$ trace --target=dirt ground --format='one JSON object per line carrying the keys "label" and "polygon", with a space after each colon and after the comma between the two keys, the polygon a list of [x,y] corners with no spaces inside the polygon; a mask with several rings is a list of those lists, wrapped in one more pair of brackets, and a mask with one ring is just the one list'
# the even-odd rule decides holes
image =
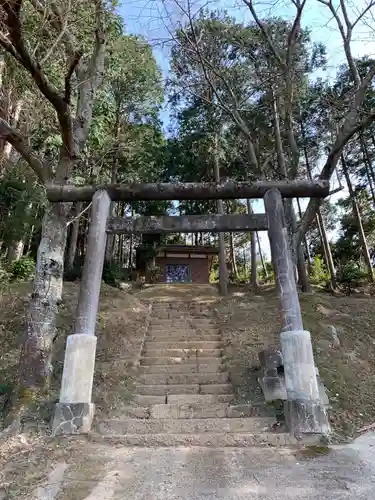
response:
{"label": "dirt ground", "polygon": [[[312,333],[316,363],[327,389],[332,407],[330,412],[335,441],[354,437],[359,429],[375,423],[375,405],[373,394],[375,383],[375,299],[369,296],[335,297],[325,293],[301,296],[305,328]],[[84,438],[53,440],[45,434],[46,426],[52,414],[44,408],[45,413],[37,413],[43,422],[38,432],[27,427],[22,435],[10,438],[0,438],[0,498],[24,500],[38,498],[35,488],[43,484],[50,474],[57,474],[50,484],[58,483],[59,467],[63,469],[64,483],[55,500],[84,500],[106,471],[108,448],[88,441]],[[98,344],[93,400],[97,406],[97,415],[121,416],[121,406],[129,404],[135,372],[131,367],[138,355],[144,332],[149,300],[154,299],[170,301],[177,297],[174,288],[146,288],[134,294],[129,294],[111,287],[103,286],[97,326]],[[202,288],[199,295],[180,288],[179,298],[202,300],[216,317],[227,343],[226,356],[239,401],[256,401],[260,395],[254,384],[253,370],[258,366],[258,351],[267,346],[278,345],[279,330],[278,301],[274,290],[267,288],[258,295],[251,294],[244,288],[233,289],[229,298],[221,299],[215,289]],[[30,285],[16,284],[0,290],[0,387],[3,401],[15,377]],[[58,396],[66,336],[71,332],[78,291],[78,284],[65,283],[64,298],[59,317],[59,336],[55,348],[54,365],[55,373],[52,386],[50,408]]]}

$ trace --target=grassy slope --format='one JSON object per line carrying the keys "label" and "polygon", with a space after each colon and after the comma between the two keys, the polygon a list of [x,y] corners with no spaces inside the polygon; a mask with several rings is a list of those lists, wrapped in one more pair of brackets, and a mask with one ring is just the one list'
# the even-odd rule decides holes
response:
{"label": "grassy slope", "polygon": [[[375,299],[369,296],[336,297],[323,293],[315,293],[315,295],[301,296],[301,303],[305,328],[311,332],[316,362],[323,380],[327,388],[332,408],[330,412],[333,428],[338,438],[353,436],[358,428],[375,422],[375,401],[373,396],[375,384]],[[228,339],[229,345],[227,351],[239,400],[256,400],[251,373],[252,368],[258,366],[258,351],[270,345],[279,346],[278,339],[280,328],[277,297],[274,291],[267,291],[256,297],[241,293],[221,302],[219,309],[222,329]],[[331,325],[336,328],[340,342],[339,347],[333,340]]]}
{"label": "grassy slope", "polygon": [[[98,315],[96,332],[98,339],[93,397],[97,407],[97,413],[103,411],[120,412],[121,405],[128,403],[132,390],[132,376],[130,368],[140,348],[144,333],[143,329],[148,308],[136,298],[112,287],[103,285],[100,300],[100,310]],[[17,371],[17,364],[19,356],[19,349],[25,328],[27,304],[30,291],[30,284],[20,283],[0,288],[0,340],[2,348],[0,352],[0,390],[4,391],[11,386]],[[57,400],[63,367],[64,351],[66,338],[72,331],[73,320],[76,307],[79,287],[73,283],[65,283],[62,303],[58,319],[58,337],[54,347],[54,374],[52,382],[50,397],[51,401]],[[47,411],[46,419],[51,418]]]}

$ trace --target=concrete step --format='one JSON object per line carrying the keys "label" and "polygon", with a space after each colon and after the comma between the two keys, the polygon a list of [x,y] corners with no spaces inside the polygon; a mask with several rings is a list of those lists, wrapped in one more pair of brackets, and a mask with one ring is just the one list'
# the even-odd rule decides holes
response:
{"label": "concrete step", "polygon": [[203,404],[208,405],[216,403],[228,403],[234,400],[234,394],[188,394],[183,394],[154,395],[138,394],[133,395],[133,400],[139,405],[143,406],[161,404]]}
{"label": "concrete step", "polygon": [[169,328],[155,329],[149,328],[147,331],[147,336],[153,336],[170,338],[173,337],[182,339],[186,337],[186,340],[192,339],[199,340],[210,340],[209,337],[214,337],[215,341],[217,337],[221,338],[219,330],[205,330],[199,329],[197,330],[192,328],[188,329]]}
{"label": "concrete step", "polygon": [[211,384],[207,385],[189,384],[175,384],[173,385],[137,385],[135,389],[135,393],[142,395],[152,395],[156,396],[165,395],[204,394],[233,394],[233,389],[231,384]]}
{"label": "concrete step", "polygon": [[136,394],[134,395],[133,396],[133,401],[137,404],[141,406],[145,406],[159,404],[166,404],[167,402],[167,396],[142,395]]}
{"label": "concrete step", "polygon": [[208,357],[220,357],[222,353],[222,349],[214,349],[184,348],[178,348],[178,347],[163,349],[154,349],[146,344],[145,346],[144,355],[151,357]]}
{"label": "concrete step", "polygon": [[169,434],[214,433],[265,432],[270,432],[271,427],[274,423],[274,419],[268,418],[216,418],[194,419],[133,419],[130,418],[126,419],[112,419],[99,423],[99,431],[103,434],[116,434],[120,435],[127,434],[161,434],[165,433]]}
{"label": "concrete step", "polygon": [[121,414],[122,418],[158,419],[194,419],[217,418],[237,418],[256,417],[263,416],[266,412],[264,405],[250,406],[252,405],[231,405],[227,403],[222,403],[208,404],[204,403],[186,404],[168,404],[163,403],[159,404],[153,404],[149,406],[128,406],[122,409]]}
{"label": "concrete step", "polygon": [[158,322],[165,321],[174,321],[178,322],[185,321],[185,322],[190,321],[213,322],[213,323],[217,320],[212,313],[204,314],[199,311],[182,311],[178,312],[176,311],[172,312],[168,312],[152,309],[152,321]]}
{"label": "concrete step", "polygon": [[179,363],[181,364],[159,365],[160,364],[152,365],[140,365],[139,370],[140,374],[191,374],[201,373],[205,374],[212,373],[222,373],[224,369],[223,365],[214,364],[198,363]]}
{"label": "concrete step", "polygon": [[160,335],[150,332],[148,332],[145,339],[146,342],[150,342],[154,341],[161,342],[171,342],[175,343],[186,342],[221,342],[222,340],[221,336],[217,334],[214,335],[196,334],[194,332],[186,333],[174,333],[167,336],[165,331]]}
{"label": "concrete step", "polygon": [[199,394],[199,384],[192,384],[188,385],[182,384],[176,384],[174,385],[137,385],[134,391],[138,394],[145,395],[154,395],[156,396],[172,394]]}
{"label": "concrete step", "polygon": [[183,315],[179,318],[161,318],[153,315],[150,321],[150,326],[159,325],[163,326],[168,325],[180,325],[182,326],[191,325],[192,323],[197,324],[204,326],[212,326],[216,323],[210,318],[201,318],[194,316],[187,317]]}
{"label": "concrete step", "polygon": [[233,392],[233,388],[232,384],[225,383],[223,384],[200,384],[199,386],[200,392],[198,393],[203,394],[232,394]]}
{"label": "concrete step", "polygon": [[201,349],[205,350],[216,349],[220,348],[220,341],[178,341],[172,340],[163,342],[147,340],[145,344],[145,349],[150,350],[175,349]]}
{"label": "concrete step", "polygon": [[[265,411],[265,407],[262,405],[257,406],[245,405],[231,405],[228,403],[207,403],[204,401],[191,404],[156,404],[148,408],[147,409],[148,418],[170,418],[181,419],[195,418],[199,419],[206,418],[243,418],[264,415]],[[123,415],[126,416],[131,416],[134,414],[130,413],[129,415]]]}
{"label": "concrete step", "polygon": [[166,403],[175,404],[194,404],[198,403],[203,404],[226,403],[232,402],[234,399],[234,394],[197,394],[187,395],[183,395],[168,395],[167,398]]}
{"label": "concrete step", "polygon": [[200,321],[191,321],[179,322],[179,323],[168,321],[164,323],[154,323],[152,320],[149,325],[150,329],[160,330],[164,329],[169,330],[188,330],[192,328],[194,330],[218,330],[218,326],[213,323],[203,323]]}
{"label": "concrete step", "polygon": [[139,434],[117,435],[111,435],[89,434],[89,440],[97,442],[105,442],[113,445],[153,447],[196,446],[197,447],[264,447],[299,446],[302,444],[317,444],[319,441],[316,436],[300,441],[287,433],[204,433],[200,434]]}
{"label": "concrete step", "polygon": [[179,365],[187,363],[191,363],[211,365],[219,367],[222,363],[221,358],[213,357],[198,357],[194,356],[164,357],[154,357],[142,356],[141,361],[141,365],[147,366],[154,365]]}
{"label": "concrete step", "polygon": [[146,385],[154,385],[152,384],[161,385],[186,384],[224,384],[228,382],[229,378],[229,374],[226,371],[221,373],[211,373],[205,374],[201,373],[191,374],[179,374],[179,373],[170,375],[162,374],[143,374],[138,377],[138,382],[143,383]]}

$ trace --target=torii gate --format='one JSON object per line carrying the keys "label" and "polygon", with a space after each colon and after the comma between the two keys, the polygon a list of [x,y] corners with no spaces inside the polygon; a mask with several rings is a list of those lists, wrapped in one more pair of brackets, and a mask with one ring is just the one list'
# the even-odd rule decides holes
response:
{"label": "torii gate", "polygon": [[[107,233],[222,232],[268,230],[277,289],[280,297],[280,309],[282,320],[280,340],[283,355],[287,398],[285,405],[287,421],[291,432],[298,434],[314,433],[325,434],[330,430],[326,408],[320,400],[310,332],[304,330],[284,215],[282,198],[307,197],[323,198],[329,195],[329,182],[320,180],[312,181],[303,181],[219,183],[198,183],[122,184],[99,186],[52,185],[47,188],[47,196],[50,202],[92,201],[91,216],[86,253],[81,281],[74,332],[67,339],[61,390],[54,416],[53,434],[70,434],[90,431],[95,405],[91,402],[96,346],[95,326],[98,307]],[[266,214],[144,217],[134,218],[109,218],[111,201],[241,199],[264,198]]]}

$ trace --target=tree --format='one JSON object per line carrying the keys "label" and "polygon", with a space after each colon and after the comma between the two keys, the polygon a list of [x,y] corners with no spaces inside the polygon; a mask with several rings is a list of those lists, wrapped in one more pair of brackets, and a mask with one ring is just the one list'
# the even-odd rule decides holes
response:
{"label": "tree", "polygon": [[[374,10],[375,2],[371,0],[361,11],[356,11],[352,20],[345,0],[340,0],[338,8],[335,6],[332,0],[318,0],[318,2],[326,7],[335,20],[341,38],[353,85],[347,96],[347,105],[343,111],[338,128],[334,132],[334,138],[332,142],[323,167],[320,174],[320,179],[330,179],[339,161],[345,146],[355,134],[365,131],[375,121],[375,114],[373,110],[368,110],[364,104],[375,75],[375,62],[371,63],[365,74],[361,76],[352,53],[351,45],[354,30],[367,13]],[[297,240],[300,241],[311,224],[322,201],[318,199],[312,199],[309,203],[298,231]]]}
{"label": "tree", "polygon": [[[55,128],[59,144],[59,156],[51,162],[36,153],[29,141],[19,130],[0,118],[0,136],[9,142],[28,164],[42,184],[70,182],[76,168],[82,157],[89,132],[96,93],[103,80],[106,48],[109,29],[115,29],[116,18],[102,1],[75,3],[74,10],[66,10],[54,1],[48,2],[13,0],[0,0],[1,12],[0,45],[30,77],[35,85],[54,111],[56,117]],[[20,394],[22,403],[47,387],[51,371],[51,348],[56,335],[55,329],[57,308],[61,300],[63,267],[67,220],[70,208],[69,204],[59,203],[47,206],[43,220],[33,291],[28,314],[26,339],[22,349],[20,363]],[[44,66],[43,61],[49,51],[53,53],[51,66]],[[37,33],[30,32],[29,27],[33,23],[42,27]]]}

